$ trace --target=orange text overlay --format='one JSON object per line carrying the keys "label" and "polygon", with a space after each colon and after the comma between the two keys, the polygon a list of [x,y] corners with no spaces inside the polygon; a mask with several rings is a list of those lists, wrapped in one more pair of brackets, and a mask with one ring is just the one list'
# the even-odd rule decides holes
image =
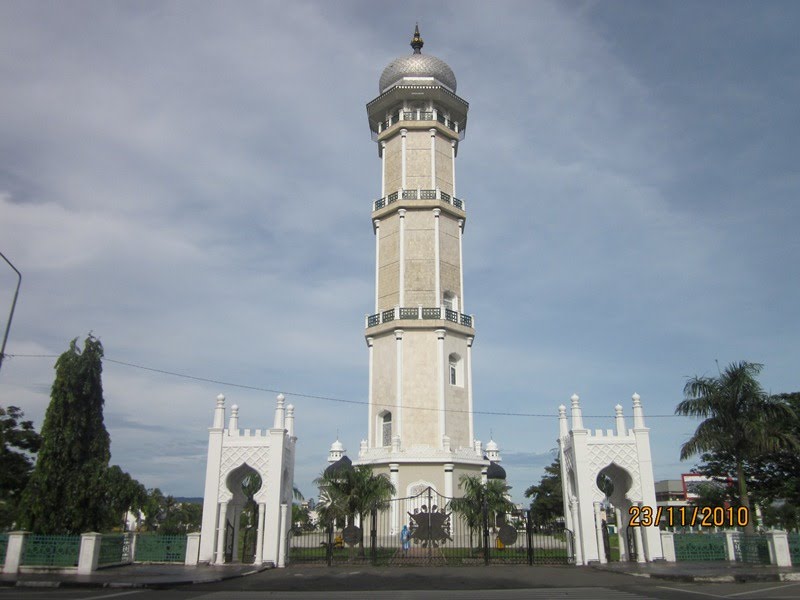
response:
{"label": "orange text overlay", "polygon": [[629,527],[645,527],[662,525],[668,527],[746,527],[750,520],[749,509],[745,507],[710,507],[688,506],[661,506],[657,507],[643,506],[632,506],[629,510]]}

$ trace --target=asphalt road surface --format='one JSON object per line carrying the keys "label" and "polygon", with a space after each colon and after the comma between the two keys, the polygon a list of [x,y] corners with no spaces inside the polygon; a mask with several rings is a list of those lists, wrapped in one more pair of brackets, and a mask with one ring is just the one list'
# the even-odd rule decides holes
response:
{"label": "asphalt road surface", "polygon": [[586,568],[566,567],[500,567],[485,568],[294,568],[266,570],[252,575],[217,582],[183,586],[169,589],[45,587],[0,587],[0,599],[43,600],[99,600],[103,599],[136,600],[323,600],[398,599],[475,600],[557,599],[574,600],[638,599],[727,598],[738,600],[800,599],[800,581],[736,583],[682,583]]}
{"label": "asphalt road surface", "polygon": [[41,600],[99,600],[103,599],[126,600],[298,600],[392,599],[409,600],[431,599],[440,600],[520,600],[524,599],[605,600],[617,599],[622,600],[695,598],[726,598],[739,600],[800,599],[800,582],[772,583],[678,584],[650,580],[630,582],[612,587],[554,587],[527,589],[424,590],[306,591],[237,590],[231,582],[218,584],[222,589],[214,591],[205,589],[155,590],[86,589],[54,588],[0,588],[0,599]]}

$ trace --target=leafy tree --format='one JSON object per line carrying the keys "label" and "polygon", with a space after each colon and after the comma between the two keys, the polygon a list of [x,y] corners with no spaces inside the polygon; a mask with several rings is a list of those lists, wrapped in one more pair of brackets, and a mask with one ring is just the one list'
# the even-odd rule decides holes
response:
{"label": "leafy tree", "polygon": [[144,515],[144,528],[148,531],[156,531],[163,520],[165,512],[165,497],[159,488],[153,488],[148,490],[146,500],[141,510]]}
{"label": "leafy tree", "polygon": [[107,470],[105,479],[106,495],[106,500],[112,520],[109,524],[114,525],[121,524],[124,531],[125,525],[125,518],[128,511],[137,512],[144,508],[148,500],[147,491],[143,485],[131,477],[128,473],[123,471],[119,466],[114,465]]}
{"label": "leafy tree", "polygon": [[23,522],[28,529],[36,533],[71,534],[102,529],[110,518],[107,504],[104,500],[106,490],[105,481],[110,455],[110,440],[103,421],[102,363],[103,349],[100,341],[89,334],[85,341],[83,351],[78,348],[77,338],[71,341],[69,349],[59,357],[55,365],[56,375],[42,429],[42,443],[35,469],[23,494]]}
{"label": "leafy tree", "polygon": [[164,507],[162,513],[164,516],[158,528],[158,533],[165,535],[179,535],[194,531],[199,531],[202,517],[202,505],[191,502],[177,502],[173,496],[169,495],[165,497]]}
{"label": "leafy tree", "polygon": [[713,481],[711,482],[701,483],[695,486],[693,491],[697,494],[697,498],[691,499],[691,504],[704,508],[712,508],[723,506],[739,506],[740,502],[737,494],[735,488],[721,481]]}
{"label": "leafy tree", "polygon": [[300,533],[303,531],[313,530],[313,526],[310,521],[309,508],[297,503],[292,503],[292,525],[293,529],[296,533]]}
{"label": "leafy tree", "polygon": [[180,502],[170,495],[164,495],[159,488],[154,488],[147,491],[146,500],[141,510],[145,517],[144,528],[148,531],[166,535],[175,535],[195,531],[199,531],[202,517],[202,505],[191,502]]}
{"label": "leafy tree", "polygon": [[[745,470],[746,464],[768,453],[796,447],[797,441],[786,426],[796,417],[787,402],[765,393],[756,378],[764,365],[742,361],[738,363],[732,363],[717,377],[694,377],[688,380],[684,388],[684,398],[675,409],[677,414],[704,418],[691,438],[682,445],[680,456],[682,461],[697,453],[725,454],[734,462],[741,505],[750,510],[751,506]],[[753,533],[754,529],[751,518],[744,532]]]}
{"label": "leafy tree", "polygon": [[22,492],[27,484],[34,465],[31,455],[36,453],[39,449],[41,444],[41,436],[34,430],[32,421],[23,421],[24,414],[22,410],[15,406],[10,406],[6,409],[0,406],[0,528],[11,527],[16,519]]}
{"label": "leafy tree", "polygon": [[[779,450],[765,453],[744,462],[743,467],[746,479],[749,483],[750,498],[761,507],[765,525],[793,529],[800,518],[800,453],[791,448],[784,448]],[[737,478],[735,461],[729,453],[722,452],[704,453],[701,457],[702,463],[693,470],[723,483]],[[787,422],[787,427],[795,439],[800,439],[800,393],[776,394],[775,399],[786,402],[796,415]],[[739,505],[738,495],[734,488],[727,487],[728,500],[735,505]]]}
{"label": "leafy tree", "polygon": [[541,479],[538,485],[532,485],[524,491],[525,496],[532,499],[530,507],[532,522],[537,525],[543,525],[553,521],[556,517],[563,516],[563,499],[560,464],[560,459],[557,455],[555,461],[545,468],[545,474]]}
{"label": "leafy tree", "polygon": [[463,517],[470,531],[470,547],[473,547],[473,533],[481,531],[484,517],[484,506],[486,509],[489,523],[496,523],[499,515],[503,517],[514,508],[513,503],[507,497],[508,492],[511,488],[502,480],[488,480],[485,485],[479,476],[463,474],[459,479],[459,486],[463,493],[462,497],[454,499],[449,503],[452,510]]}
{"label": "leafy tree", "polygon": [[786,501],[779,501],[763,507],[762,512],[765,526],[770,527],[775,527],[787,530],[792,530],[797,531],[800,527],[800,508]]}
{"label": "leafy tree", "polygon": [[[800,454],[795,447],[785,446],[757,457],[746,465],[747,477],[759,482],[756,490],[761,504],[766,505],[782,500],[800,510]],[[784,394],[779,394],[772,397],[777,401],[784,402],[794,411],[794,417],[787,422],[787,428],[791,433],[794,440],[800,440],[800,392]]]}

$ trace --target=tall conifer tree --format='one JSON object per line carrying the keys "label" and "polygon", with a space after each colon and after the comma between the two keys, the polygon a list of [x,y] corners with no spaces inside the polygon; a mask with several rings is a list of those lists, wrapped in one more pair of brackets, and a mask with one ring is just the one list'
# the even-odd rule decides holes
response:
{"label": "tall conifer tree", "polygon": [[42,444],[34,471],[24,494],[24,522],[27,528],[35,533],[70,534],[101,530],[109,521],[109,511],[105,496],[106,473],[110,457],[110,439],[103,420],[103,396],[101,379],[103,350],[101,342],[90,334],[85,341],[83,351],[77,346],[77,338],[71,341],[69,349],[60,356],[55,365],[56,375],[42,429]]}

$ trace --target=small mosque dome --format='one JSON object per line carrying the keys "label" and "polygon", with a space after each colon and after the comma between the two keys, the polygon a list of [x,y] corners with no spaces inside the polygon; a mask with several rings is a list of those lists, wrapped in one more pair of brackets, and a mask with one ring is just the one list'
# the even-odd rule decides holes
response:
{"label": "small mosque dome", "polygon": [[334,463],[330,465],[325,469],[324,474],[329,477],[337,476],[339,473],[348,471],[353,469],[351,460],[347,456],[343,456],[343,457]]}
{"label": "small mosque dome", "polygon": [[497,451],[500,449],[499,448],[496,442],[495,443],[493,439],[490,439],[485,448],[487,452],[493,451]]}
{"label": "small mosque dome", "polygon": [[487,479],[494,480],[506,480],[506,473],[505,469],[495,462],[491,460],[487,469]]}
{"label": "small mosque dome", "polygon": [[412,54],[397,58],[388,64],[381,75],[379,85],[379,93],[383,93],[405,77],[431,77],[455,93],[457,85],[456,78],[451,68],[442,60],[433,56],[421,54],[421,49],[424,43],[420,35],[417,26],[410,46],[415,50]]}
{"label": "small mosque dome", "polygon": [[337,438],[336,441],[331,444],[330,451],[333,452],[342,452],[346,451],[342,443]]}

